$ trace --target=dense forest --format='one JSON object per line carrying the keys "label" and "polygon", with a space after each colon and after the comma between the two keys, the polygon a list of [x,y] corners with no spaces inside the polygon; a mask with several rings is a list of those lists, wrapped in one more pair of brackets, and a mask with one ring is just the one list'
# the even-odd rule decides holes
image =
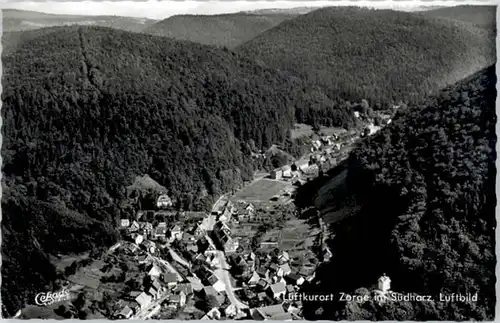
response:
{"label": "dense forest", "polygon": [[144,30],[145,32],[154,35],[164,36],[182,40],[186,40],[208,45],[223,46],[229,48],[233,48],[253,38],[263,32],[275,26],[288,19],[295,17],[295,14],[285,12],[278,14],[268,14],[240,13],[217,15],[176,15],[156,23]]}
{"label": "dense forest", "polygon": [[124,17],[116,16],[96,16],[70,15],[54,14],[13,9],[2,9],[2,32],[10,32],[31,30],[49,27],[71,25],[90,25],[114,28],[134,32],[141,32],[149,26],[155,24],[156,20],[145,18]]}
{"label": "dense forest", "polygon": [[496,30],[496,6],[478,5],[463,5],[459,6],[440,8],[421,12],[422,15],[432,17],[438,17],[462,21],[470,23],[488,30]]}
{"label": "dense forest", "polygon": [[[428,17],[421,14],[386,10],[378,10],[353,7],[332,7],[320,9],[287,21],[263,33],[237,48],[240,52],[257,57],[270,66],[289,71],[311,83],[322,86],[330,97],[336,97],[356,101],[366,99],[374,106],[400,101],[409,102],[418,101],[433,91],[454,83],[494,63],[496,55],[494,33],[467,23],[447,19]],[[495,7],[491,7],[491,11],[495,12]]]}
{"label": "dense forest", "polygon": [[[33,299],[31,293],[42,290],[54,275],[54,271],[47,259],[47,253],[77,252],[111,244],[116,238],[115,226],[119,217],[130,215],[123,207],[127,200],[126,187],[132,185],[135,177],[147,174],[161,185],[166,187],[177,206],[194,209],[204,209],[213,197],[231,189],[252,176],[254,163],[250,157],[250,149],[260,149],[287,142],[298,105],[320,110],[330,110],[332,101],[316,89],[307,87],[300,79],[262,66],[229,51],[192,43],[98,27],[65,27],[53,32],[35,31],[4,53],[3,90],[2,94],[3,140],[2,152],[3,162],[2,237],[4,314],[17,310],[24,301]],[[347,126],[354,123],[352,113],[346,109],[337,124]]]}
{"label": "dense forest", "polygon": [[[379,276],[385,273],[392,279],[392,289],[396,292],[435,296],[436,303],[390,302],[382,306],[369,302],[363,305],[341,302],[328,305],[309,303],[306,307],[306,317],[326,319],[457,320],[493,320],[496,301],[495,286],[495,222],[496,141],[495,126],[497,118],[495,110],[496,90],[495,66],[445,90],[439,95],[426,100],[425,104],[414,106],[400,112],[389,127],[365,141],[353,152],[348,161],[347,190],[353,195],[360,210],[357,214],[333,225],[334,236],[330,244],[335,257],[316,272],[319,285],[311,287],[321,291],[357,293],[363,294],[375,284]],[[439,302],[438,293],[477,293],[477,303]],[[346,207],[338,203],[337,208]]]}

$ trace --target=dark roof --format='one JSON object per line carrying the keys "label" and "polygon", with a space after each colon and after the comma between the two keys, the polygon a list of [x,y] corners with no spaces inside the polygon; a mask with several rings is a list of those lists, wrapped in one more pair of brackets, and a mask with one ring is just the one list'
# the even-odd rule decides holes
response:
{"label": "dark roof", "polygon": [[173,273],[166,273],[161,275],[163,276],[161,277],[164,282],[167,283],[177,282],[177,275]]}

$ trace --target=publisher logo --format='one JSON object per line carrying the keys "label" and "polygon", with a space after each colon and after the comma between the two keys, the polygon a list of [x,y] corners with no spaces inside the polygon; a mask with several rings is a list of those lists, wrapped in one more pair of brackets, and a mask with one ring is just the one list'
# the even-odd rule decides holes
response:
{"label": "publisher logo", "polygon": [[50,305],[54,303],[65,301],[70,299],[70,296],[69,291],[65,290],[67,289],[62,289],[61,291],[55,292],[46,292],[38,293],[35,297],[35,303],[40,306],[46,306]]}

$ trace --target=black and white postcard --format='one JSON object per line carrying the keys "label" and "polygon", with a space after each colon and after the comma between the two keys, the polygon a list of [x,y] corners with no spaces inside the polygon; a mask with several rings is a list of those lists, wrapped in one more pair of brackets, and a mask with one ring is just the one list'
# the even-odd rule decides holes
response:
{"label": "black and white postcard", "polygon": [[3,318],[31,319],[228,320],[315,320],[492,321],[495,317],[496,295],[496,95],[496,3],[371,2],[243,1],[2,2],[1,153],[2,168],[1,205],[1,313]]}

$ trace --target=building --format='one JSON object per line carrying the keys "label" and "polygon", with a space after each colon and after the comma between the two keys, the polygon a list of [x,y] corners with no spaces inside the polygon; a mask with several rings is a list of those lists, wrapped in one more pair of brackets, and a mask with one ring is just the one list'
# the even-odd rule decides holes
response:
{"label": "building", "polygon": [[272,170],[270,174],[270,176],[272,179],[279,180],[282,178],[283,174],[283,172],[281,168],[277,168],[277,169]]}
{"label": "building", "polygon": [[145,309],[146,308],[151,304],[152,298],[152,297],[148,295],[144,292],[143,291],[140,295],[135,298],[135,300],[139,305],[141,309]]}
{"label": "building", "polygon": [[135,232],[139,230],[140,228],[139,223],[137,221],[133,221],[129,228],[128,227],[129,232]]}
{"label": "building", "polygon": [[152,241],[147,240],[147,241],[144,242],[143,245],[147,252],[154,254],[156,251],[156,244]]}
{"label": "building", "polygon": [[121,219],[121,226],[122,228],[126,228],[130,226],[130,220],[128,219]]}
{"label": "building", "polygon": [[173,273],[163,273],[165,274],[161,274],[160,278],[169,288],[173,288],[176,287],[177,283],[177,275]]}
{"label": "building", "polygon": [[286,276],[290,274],[291,273],[291,269],[288,263],[283,263],[285,264],[280,265],[280,268],[279,275],[284,276]]}
{"label": "building", "polygon": [[117,318],[120,319],[128,319],[133,315],[133,311],[129,306],[125,306],[117,315]]}
{"label": "building", "polygon": [[152,277],[156,277],[156,278],[160,277],[160,276],[162,272],[161,270],[156,264],[152,264],[150,267],[149,272],[148,270],[148,275]]}
{"label": "building", "polygon": [[153,233],[154,238],[158,239],[159,238],[166,238],[167,226],[165,222],[160,222],[155,230],[154,231],[154,235]]}
{"label": "building", "polygon": [[282,167],[282,174],[283,178],[291,178],[292,176],[292,170],[290,165],[286,165]]}
{"label": "building", "polygon": [[140,245],[144,240],[144,236],[140,234],[134,234],[133,233],[132,238],[135,243],[135,244]]}
{"label": "building", "polygon": [[383,292],[386,292],[390,290],[390,285],[391,281],[389,277],[384,274],[384,275],[379,278],[378,281],[378,289]]}
{"label": "building", "polygon": [[115,244],[109,248],[108,252],[111,253],[118,249],[121,245],[121,243],[119,242]]}
{"label": "building", "polygon": [[287,275],[285,279],[291,284],[295,286],[299,286],[303,284],[305,281],[304,277],[298,274],[293,273],[291,274]]}
{"label": "building", "polygon": [[281,304],[277,305],[273,305],[254,309],[251,310],[251,317],[255,320],[267,320],[288,321],[292,320],[291,314],[286,312]]}
{"label": "building", "polygon": [[179,306],[181,307],[185,305],[186,301],[186,295],[182,291],[178,293],[180,294],[175,294],[170,296],[170,298],[169,302],[177,307],[178,306]]}
{"label": "building", "polygon": [[170,230],[171,234],[171,239],[181,239],[182,237],[182,231],[179,225],[174,225],[172,229]]}
{"label": "building", "polygon": [[158,208],[162,208],[171,207],[173,204],[171,199],[168,195],[164,194],[163,194],[159,196],[157,200],[157,206]]}
{"label": "building", "polygon": [[281,282],[279,282],[270,286],[269,287],[269,291],[272,296],[276,299],[278,299],[284,297],[285,297],[286,290],[286,286],[285,283]]}
{"label": "building", "polygon": [[290,258],[289,253],[285,251],[283,251],[279,254],[278,259],[279,263],[281,264],[289,262]]}
{"label": "building", "polygon": [[248,285],[255,285],[259,282],[260,278],[261,277],[257,274],[258,273],[254,271],[252,275],[247,282]]}

